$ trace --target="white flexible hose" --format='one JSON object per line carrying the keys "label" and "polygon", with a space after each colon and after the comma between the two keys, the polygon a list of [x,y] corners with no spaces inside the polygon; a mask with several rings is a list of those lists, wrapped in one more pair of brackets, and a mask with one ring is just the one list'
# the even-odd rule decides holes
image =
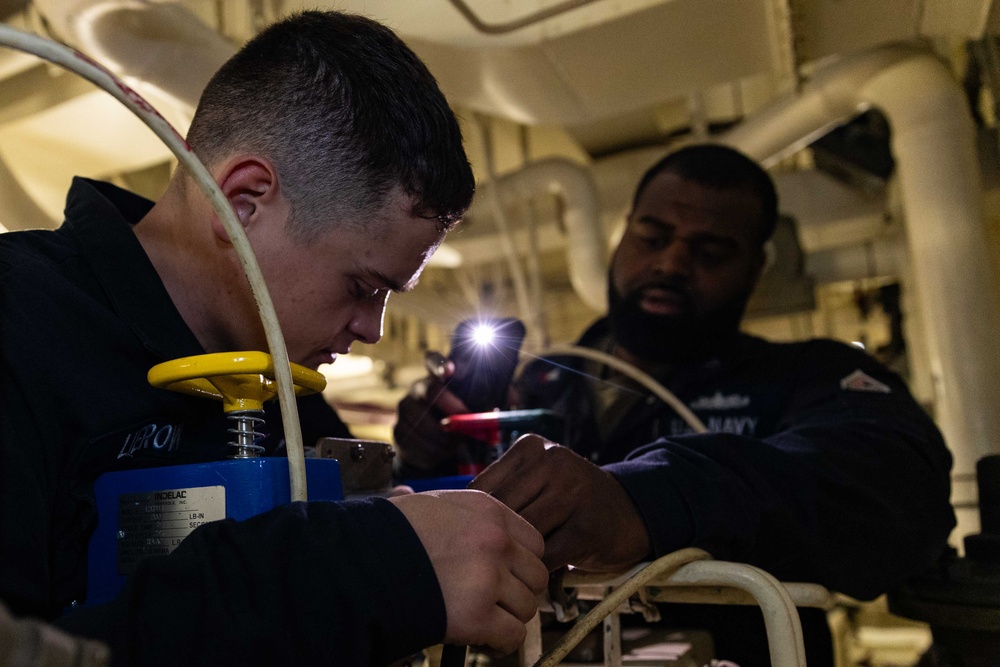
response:
{"label": "white flexible hose", "polygon": [[[535,663],[534,667],[552,667],[559,664],[579,642],[607,616],[612,613],[649,581],[658,576],[693,561],[711,558],[710,554],[698,548],[686,548],[666,555],[635,572],[629,572],[624,583],[612,592],[567,632],[552,649]],[[564,345],[548,347],[539,356],[545,357],[560,356],[574,356],[602,363],[635,380],[675,410],[696,433],[707,433],[707,428],[693,412],[671,392],[650,376],[633,365],[608,353],[580,346]]]}
{"label": "white flexible hose", "polygon": [[688,563],[711,558],[710,554],[699,548],[685,548],[663,556],[644,567],[608,595],[596,606],[575,624],[557,643],[550,651],[536,662],[534,667],[551,667],[560,663],[577,644],[607,616],[616,610],[649,581],[667,572],[675,570]]}
{"label": "white flexible hose", "polygon": [[681,401],[671,392],[653,378],[633,365],[610,354],[597,350],[580,346],[570,345],[559,345],[545,349],[539,356],[545,357],[560,356],[575,356],[595,361],[606,365],[635,380],[668,405],[697,433],[704,433],[709,430],[700,419]]}
{"label": "white flexible hose", "polygon": [[194,154],[186,142],[153,107],[137,93],[103,67],[83,54],[50,40],[0,24],[0,45],[26,52],[74,72],[111,94],[140,118],[168,147],[186,168],[209,199],[229,235],[248,280],[259,310],[273,364],[283,422],[290,477],[291,498],[294,502],[307,500],[304,453],[288,355],[271,299],[251,246],[243,228],[228,201],[207,169]]}

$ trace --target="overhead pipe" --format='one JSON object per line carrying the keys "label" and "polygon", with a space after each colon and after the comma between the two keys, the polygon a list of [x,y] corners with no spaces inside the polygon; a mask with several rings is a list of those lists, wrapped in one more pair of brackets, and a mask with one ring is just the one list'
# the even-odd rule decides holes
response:
{"label": "overhead pipe", "polygon": [[[533,331],[538,331],[541,314],[539,304],[532,304],[528,294],[527,280],[514,243],[513,231],[507,217],[496,187],[485,190],[485,201],[490,205],[492,217],[498,231],[501,247],[506,258],[511,280],[513,284],[515,297],[521,316]],[[490,184],[496,182],[498,177],[495,167],[494,142],[489,121],[485,116],[477,116],[477,124],[480,131],[486,169]]]}
{"label": "overhead pipe", "polygon": [[863,243],[810,253],[805,256],[805,274],[820,284],[879,277],[899,277],[903,264],[900,255],[906,251],[904,239],[896,237],[876,237]]}
{"label": "overhead pipe", "polygon": [[499,23],[489,23],[481,19],[464,0],[450,0],[451,3],[468,22],[479,32],[490,35],[501,35],[513,32],[533,25],[596,1],[597,0],[567,0],[557,5],[542,9],[523,17]]}
{"label": "overhead pipe", "polygon": [[1000,451],[1000,413],[993,400],[1000,391],[1000,358],[995,341],[1000,321],[996,299],[997,287],[987,253],[987,239],[981,208],[981,189],[973,125],[964,95],[948,68],[924,47],[899,43],[838,59],[817,70],[797,94],[785,97],[724,135],[720,140],[741,150],[768,166],[812,142],[831,128],[871,107],[879,108],[891,123],[891,149],[895,158],[914,282],[926,329],[928,354],[935,396],[935,416],[954,454],[958,473],[972,472],[978,458]]}
{"label": "overhead pipe", "polygon": [[[36,0],[34,4],[58,37],[108,67],[120,76],[151,84],[186,104],[193,110],[208,79],[235,52],[236,48],[190,12],[179,5],[119,0]],[[0,163],[0,193],[9,205],[1,222],[8,229],[54,228],[59,222],[50,218],[21,186],[5,164]],[[4,58],[1,75],[8,76],[37,63],[37,59],[12,50]],[[24,8],[27,2],[0,2],[0,16],[9,16]],[[24,21],[16,20],[9,22],[20,25]]]}
{"label": "overhead pipe", "polygon": [[[565,206],[564,221],[566,237],[566,253],[571,283],[575,291],[588,306],[598,312],[604,312],[607,307],[607,270],[606,247],[600,215],[600,206],[595,185],[589,170],[585,167],[569,160],[558,158],[551,158],[532,163],[518,171],[498,178],[495,182],[481,187],[476,201],[490,201],[495,186],[501,203],[510,205],[528,200],[543,193],[560,196]],[[477,207],[474,201],[473,216]]]}
{"label": "overhead pipe", "polygon": [[[157,87],[193,108],[210,76],[235,52],[235,47],[186,9],[176,4],[122,0],[37,0],[36,4],[57,34],[72,45],[83,50],[122,76],[132,77]],[[522,196],[544,192],[562,195],[566,208],[565,221],[568,244],[567,254],[571,283],[584,302],[599,313],[606,308],[606,248],[600,221],[600,209],[594,184],[587,169],[568,160],[548,159],[530,165],[516,174],[499,178],[501,190],[516,188]]]}
{"label": "overhead pipe", "polygon": [[236,47],[180,4],[129,0],[35,0],[35,4],[46,19],[54,33],[72,46],[98,61],[120,76],[150,84],[194,109],[207,82],[226,60],[236,52]]}

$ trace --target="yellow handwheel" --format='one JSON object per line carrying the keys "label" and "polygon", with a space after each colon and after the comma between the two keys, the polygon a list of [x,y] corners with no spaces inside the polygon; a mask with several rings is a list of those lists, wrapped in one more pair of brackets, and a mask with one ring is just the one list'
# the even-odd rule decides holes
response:
{"label": "yellow handwheel", "polygon": [[[148,371],[147,379],[152,386],[222,400],[224,412],[248,410],[262,410],[264,402],[275,397],[277,390],[271,356],[263,352],[250,352],[214,353],[176,359],[156,365]],[[296,395],[301,396],[322,391],[326,385],[326,378],[321,373],[296,364],[290,364]]]}
{"label": "yellow handwheel", "polygon": [[[236,438],[231,444],[237,449],[232,458],[252,458],[260,455],[264,448],[257,443],[262,434],[257,428],[263,423],[263,403],[277,395],[277,384],[274,378],[273,364],[270,355],[256,351],[249,352],[215,353],[182,358],[162,363],[151,368],[147,375],[148,382],[155,387],[222,400],[224,411],[235,424],[230,430]],[[290,364],[295,393],[300,396],[322,391],[326,385],[326,379],[321,373],[296,364]]]}

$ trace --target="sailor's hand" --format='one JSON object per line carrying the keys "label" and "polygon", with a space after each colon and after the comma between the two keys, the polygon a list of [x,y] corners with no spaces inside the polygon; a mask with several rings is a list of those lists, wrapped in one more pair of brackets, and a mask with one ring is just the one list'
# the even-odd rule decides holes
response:
{"label": "sailor's hand", "polygon": [[443,643],[485,646],[504,654],[514,651],[522,644],[526,633],[525,625],[537,611],[537,598],[547,587],[547,570],[540,559],[544,548],[542,536],[524,520],[495,499],[481,492],[464,490],[417,493],[390,499],[407,517],[427,551],[440,584],[447,612],[447,630]]}
{"label": "sailor's hand", "polygon": [[536,435],[526,435],[521,438],[500,458],[473,480],[469,488],[485,491],[503,502],[533,525],[545,538],[544,562],[550,570],[569,564],[590,571],[615,571],[624,569],[648,557],[652,548],[648,532],[637,508],[623,487],[612,475],[566,448],[552,443]]}
{"label": "sailor's hand", "polygon": [[440,421],[443,417],[468,412],[468,408],[456,395],[446,389],[447,383],[454,371],[454,364],[438,353],[428,352],[424,361],[430,375],[413,383],[407,396],[403,398],[398,407],[398,419],[394,429],[394,438],[400,459],[408,465],[424,470],[431,470],[455,457],[456,440],[448,437],[441,428]]}

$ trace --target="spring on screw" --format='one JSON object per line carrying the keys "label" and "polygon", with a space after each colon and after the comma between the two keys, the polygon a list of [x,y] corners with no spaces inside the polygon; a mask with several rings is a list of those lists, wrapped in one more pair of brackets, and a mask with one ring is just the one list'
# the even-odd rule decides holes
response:
{"label": "spring on screw", "polygon": [[246,410],[242,411],[235,411],[227,413],[227,417],[234,421],[234,428],[227,429],[229,433],[235,434],[236,440],[227,443],[237,449],[230,457],[235,459],[260,457],[265,448],[256,442],[266,434],[256,429],[264,424],[263,411],[253,410]]}

